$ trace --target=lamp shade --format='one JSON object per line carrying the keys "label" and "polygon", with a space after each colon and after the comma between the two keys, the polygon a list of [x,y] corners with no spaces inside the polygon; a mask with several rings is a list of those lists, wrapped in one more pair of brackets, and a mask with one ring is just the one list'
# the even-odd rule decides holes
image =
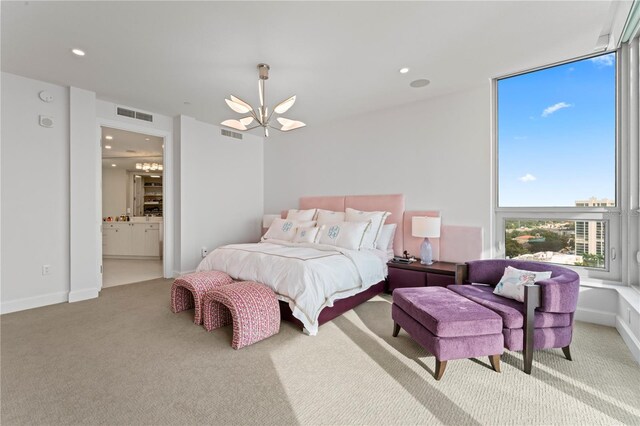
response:
{"label": "lamp shade", "polygon": [[416,237],[431,238],[440,238],[441,217],[432,217],[416,216],[412,218],[412,236]]}
{"label": "lamp shade", "polygon": [[263,216],[263,228],[269,228],[275,219],[277,219],[281,217],[280,215],[276,214],[268,214]]}

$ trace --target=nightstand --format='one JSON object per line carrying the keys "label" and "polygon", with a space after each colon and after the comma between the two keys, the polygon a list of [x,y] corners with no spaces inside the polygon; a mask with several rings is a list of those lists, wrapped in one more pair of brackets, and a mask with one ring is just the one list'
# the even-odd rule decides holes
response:
{"label": "nightstand", "polygon": [[458,267],[457,263],[443,262],[435,262],[431,265],[424,265],[418,260],[410,264],[402,264],[390,262],[387,263],[388,271],[387,292],[393,292],[395,288],[410,287],[435,286],[444,286],[456,284],[456,278]]}

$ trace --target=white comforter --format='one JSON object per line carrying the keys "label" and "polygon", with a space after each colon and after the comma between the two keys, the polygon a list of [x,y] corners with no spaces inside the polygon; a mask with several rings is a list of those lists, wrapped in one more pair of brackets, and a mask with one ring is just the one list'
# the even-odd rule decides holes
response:
{"label": "white comforter", "polygon": [[214,249],[199,265],[196,271],[217,270],[225,272],[235,279],[259,282],[271,287],[280,299],[288,302],[294,316],[302,322],[309,335],[316,335],[318,328],[318,316],[323,308],[333,306],[333,301],[354,295],[383,280],[387,273],[385,261],[374,251],[355,251],[332,246],[314,244],[294,243],[271,240],[267,242],[229,245]]}

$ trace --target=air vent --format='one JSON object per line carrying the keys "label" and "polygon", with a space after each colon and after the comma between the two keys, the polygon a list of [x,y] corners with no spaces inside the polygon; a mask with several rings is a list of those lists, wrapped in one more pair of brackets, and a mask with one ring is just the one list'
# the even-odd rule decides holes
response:
{"label": "air vent", "polygon": [[120,107],[117,107],[117,115],[128,117],[149,122],[153,122],[153,115],[145,113],[124,108]]}
{"label": "air vent", "polygon": [[235,132],[224,129],[221,129],[221,134],[225,136],[234,138],[242,140],[243,139],[243,135],[240,133]]}
{"label": "air vent", "polygon": [[138,112],[135,113],[135,118],[141,120],[151,122],[153,122],[153,116],[150,114]]}

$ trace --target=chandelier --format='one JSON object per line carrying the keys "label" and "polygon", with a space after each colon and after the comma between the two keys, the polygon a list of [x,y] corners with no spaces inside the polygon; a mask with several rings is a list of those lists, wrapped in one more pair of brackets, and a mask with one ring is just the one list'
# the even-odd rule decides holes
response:
{"label": "chandelier", "polygon": [[163,171],[163,165],[158,163],[136,163],[136,169],[139,170],[143,170],[144,172],[153,171]]}
{"label": "chandelier", "polygon": [[238,120],[234,119],[225,120],[220,124],[241,131],[245,131],[260,127],[264,127],[264,136],[268,138],[270,128],[285,132],[306,126],[304,122],[289,119],[278,116],[276,120],[281,126],[273,125],[271,119],[274,113],[279,115],[284,113],[292,107],[296,100],[296,95],[292,96],[277,104],[271,113],[265,105],[265,92],[264,83],[269,77],[269,65],[265,64],[258,64],[259,86],[258,86],[260,106],[256,111],[247,103],[231,94],[230,99],[225,99],[228,106],[234,111],[240,114],[250,114]]}

